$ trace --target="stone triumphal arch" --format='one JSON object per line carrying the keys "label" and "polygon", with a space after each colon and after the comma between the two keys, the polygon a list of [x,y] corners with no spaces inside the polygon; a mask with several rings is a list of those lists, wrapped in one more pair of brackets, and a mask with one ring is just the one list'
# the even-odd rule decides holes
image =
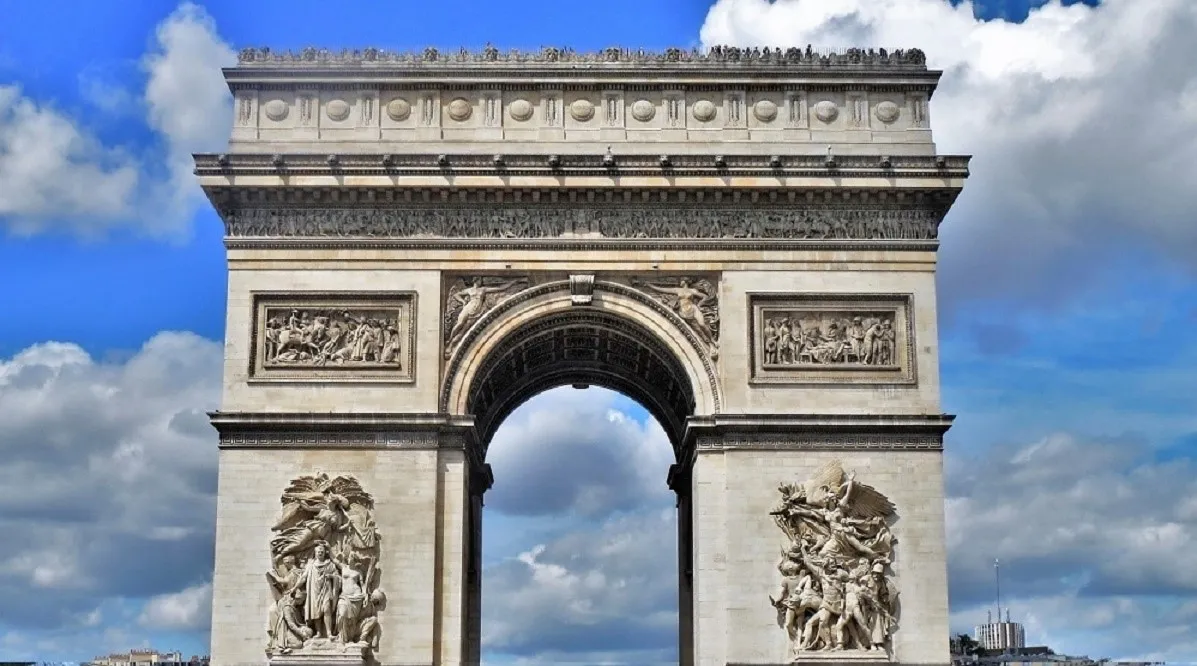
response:
{"label": "stone triumphal arch", "polygon": [[212,415],[221,446],[211,648],[214,664],[465,664],[479,661],[481,500],[492,482],[485,451],[496,426],[524,399],[551,386],[593,384],[621,391],[649,408],[668,432],[677,457],[666,482],[677,493],[681,662],[700,665],[853,662],[945,663],[949,662],[941,442],[952,418],[941,413],[938,381],[935,274],[938,226],[967,178],[967,157],[936,155],[927,106],[939,78],[918,50],[823,53],[794,49],[576,53],[552,48],[526,54],[486,49],[475,54],[245,50],[225,75],[235,98],[229,151],[196,156],[198,178],[226,226],[229,281],[223,407]]}

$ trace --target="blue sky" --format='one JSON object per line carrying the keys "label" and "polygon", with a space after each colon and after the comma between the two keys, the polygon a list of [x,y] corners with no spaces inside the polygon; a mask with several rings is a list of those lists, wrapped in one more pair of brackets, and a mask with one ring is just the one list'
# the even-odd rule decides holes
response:
{"label": "blue sky", "polygon": [[[0,30],[0,270],[4,319],[0,332],[0,516],[10,537],[0,548],[0,657],[75,660],[139,645],[206,653],[216,443],[201,414],[217,402],[226,289],[221,225],[178,167],[180,155],[221,148],[228,102],[210,82],[232,48],[378,45],[390,48],[495,44],[505,48],[706,45],[714,43],[919,46],[945,75],[930,111],[941,151],[974,154],[973,176],[943,228],[940,271],[942,379],[945,411],[960,415],[948,438],[947,471],[952,623],[960,631],[981,620],[992,595],[992,558],[1005,563],[1004,601],[1027,625],[1030,639],[1076,654],[1197,660],[1197,409],[1197,224],[1197,177],[1191,165],[1197,158],[1197,8],[1188,0],[1113,0],[1094,6],[995,1],[961,5],[932,0],[785,0],[389,3],[369,2],[134,2],[6,3]],[[491,451],[499,483],[488,497],[484,631],[489,662],[528,663],[607,659],[640,663],[672,658],[676,616],[670,495],[662,483],[670,456],[664,436],[637,405],[614,393],[560,389],[541,395],[509,417]],[[584,582],[596,575],[633,582],[634,594],[597,593]],[[602,468],[584,484],[558,484],[556,479]],[[560,612],[563,601],[586,600],[584,616]],[[584,420],[595,434],[580,441],[568,433]],[[541,571],[565,572],[546,586]]]}

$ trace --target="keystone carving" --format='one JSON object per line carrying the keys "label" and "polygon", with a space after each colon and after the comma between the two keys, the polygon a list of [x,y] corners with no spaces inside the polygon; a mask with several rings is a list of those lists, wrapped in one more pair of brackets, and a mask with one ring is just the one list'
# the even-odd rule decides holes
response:
{"label": "keystone carving", "polygon": [[378,563],[381,537],[374,523],[372,498],[353,476],[339,476],[331,479],[325,473],[296,477],[281,495],[282,511],[270,543],[273,567],[265,574],[275,601],[269,615],[267,653],[272,662],[285,662],[299,658],[321,658],[343,663],[361,663],[379,645],[380,627],[377,614],[385,609],[386,596],[379,586]]}
{"label": "keystone carving", "polygon": [[770,514],[787,539],[777,568],[783,577],[775,593],[768,598],[778,613],[778,624],[786,631],[795,662],[811,653],[834,651],[845,656],[877,654],[878,659],[888,659],[898,615],[898,591],[889,573],[895,541],[889,526],[895,516],[895,506],[882,494],[870,486],[857,482],[854,473],[845,474],[839,461],[831,461],[804,483],[780,485],[782,501]]}
{"label": "keystone carving", "polygon": [[575,305],[590,305],[593,300],[594,283],[595,277],[591,274],[583,274],[579,275],[570,275],[571,304]]}
{"label": "keystone carving", "polygon": [[446,359],[450,357],[471,325],[503,299],[528,286],[528,278],[518,278],[507,280],[490,277],[473,276],[460,278],[449,288],[444,311],[444,355]]}

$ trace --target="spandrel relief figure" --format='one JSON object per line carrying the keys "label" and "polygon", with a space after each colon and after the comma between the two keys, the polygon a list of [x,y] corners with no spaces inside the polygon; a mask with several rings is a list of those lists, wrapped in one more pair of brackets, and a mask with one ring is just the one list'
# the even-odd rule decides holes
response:
{"label": "spandrel relief figure", "polygon": [[718,300],[716,287],[707,279],[696,279],[682,277],[672,281],[652,281],[632,280],[633,286],[646,290],[673,310],[694,330],[708,347],[711,358],[718,358],[718,337],[719,329]]}
{"label": "spandrel relief figure", "polygon": [[893,557],[894,538],[889,525],[895,517],[895,507],[877,490],[856,480],[854,473],[846,474],[838,461],[831,461],[806,483],[779,486],[783,501],[770,513],[787,539],[778,569],[783,578],[776,595],[768,598],[778,612],[778,624],[786,631],[794,659],[809,651],[858,651],[888,656],[891,636],[897,625],[897,589],[886,573]]}
{"label": "spandrel relief figure", "polygon": [[372,519],[373,500],[353,477],[339,476],[331,479],[324,473],[294,479],[281,496],[282,514],[272,529],[275,534],[270,543],[273,566],[266,576],[275,600],[268,623],[267,654],[274,655],[333,649],[353,654],[367,648],[377,648],[379,637],[377,614],[385,603],[385,596],[379,586],[378,556],[381,538]]}
{"label": "spandrel relief figure", "polygon": [[470,326],[500,299],[527,285],[527,278],[507,280],[487,280],[481,277],[462,278],[450,288],[445,310],[446,337],[444,356],[448,359]]}

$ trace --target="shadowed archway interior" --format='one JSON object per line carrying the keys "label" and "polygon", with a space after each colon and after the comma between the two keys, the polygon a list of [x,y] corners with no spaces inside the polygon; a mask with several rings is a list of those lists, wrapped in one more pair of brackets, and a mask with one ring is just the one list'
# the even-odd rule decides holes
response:
{"label": "shadowed archway interior", "polygon": [[482,442],[487,443],[507,415],[530,397],[547,389],[568,384],[601,386],[624,394],[642,404],[665,429],[675,448],[680,444],[687,417],[695,411],[695,396],[687,374],[675,356],[644,327],[619,316],[595,310],[578,310],[545,316],[509,334],[481,366],[470,387],[468,405]]}

